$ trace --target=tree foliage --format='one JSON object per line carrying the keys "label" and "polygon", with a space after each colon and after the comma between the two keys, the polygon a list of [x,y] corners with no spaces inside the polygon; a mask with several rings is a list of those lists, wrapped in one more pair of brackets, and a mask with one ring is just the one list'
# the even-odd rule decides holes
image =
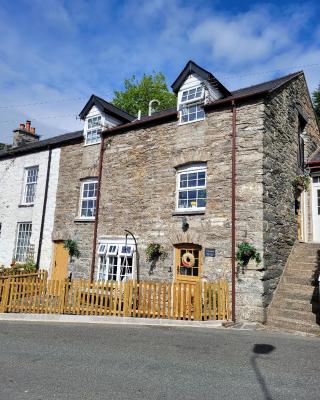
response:
{"label": "tree foliage", "polygon": [[313,92],[312,95],[312,99],[316,114],[319,121],[320,121],[320,85],[319,85],[318,89]]}
{"label": "tree foliage", "polygon": [[134,75],[129,79],[125,79],[124,84],[124,91],[114,91],[114,95],[113,104],[133,115],[137,115],[140,109],[143,115],[147,115],[148,113],[149,102],[154,99],[160,101],[159,106],[153,105],[153,108],[158,111],[174,107],[176,106],[176,98],[174,94],[168,90],[165,77],[161,72],[157,73],[155,72],[151,75],[144,74],[141,80],[138,80]]}

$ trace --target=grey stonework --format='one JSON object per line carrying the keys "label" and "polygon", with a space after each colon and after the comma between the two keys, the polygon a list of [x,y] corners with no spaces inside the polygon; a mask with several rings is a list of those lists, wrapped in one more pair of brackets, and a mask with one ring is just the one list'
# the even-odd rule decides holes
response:
{"label": "grey stonework", "polygon": [[81,254],[80,258],[75,260],[71,271],[74,278],[86,278],[89,274],[91,263],[94,221],[81,221],[79,218],[80,196],[81,180],[86,178],[98,176],[99,145],[83,146],[83,142],[71,145],[61,148],[61,154],[59,175],[53,236],[54,241],[70,239],[78,241]]}
{"label": "grey stonework", "polygon": [[[230,105],[206,113],[206,120],[184,125],[174,121],[111,135],[104,153],[98,233],[98,238],[125,236],[125,228],[137,235],[140,258],[139,279],[171,281],[175,279],[174,245],[184,243],[194,243],[206,248],[216,248],[216,258],[203,257],[202,279],[214,280],[225,277],[231,281],[231,151],[232,115]],[[236,227],[237,243],[248,241],[256,246],[263,259],[259,269],[251,268],[237,280],[237,318],[262,322],[265,318],[265,310],[270,300],[297,234],[294,200],[291,182],[297,172],[297,128],[298,114],[294,103],[299,100],[304,111],[308,115],[306,157],[315,149],[319,136],[305,82],[302,75],[268,98],[248,101],[237,106],[237,177],[236,200]],[[78,144],[62,149],[54,235],[54,239],[72,238],[79,240],[82,257],[75,263],[74,277],[89,276],[92,247],[93,224],[76,222],[80,192],[80,178],[97,175],[99,146],[85,146]],[[207,206],[204,214],[186,216],[189,226],[187,233],[182,231],[182,215],[175,215],[176,187],[176,167],[193,162],[207,162]],[[158,263],[150,275],[150,266],[145,257],[145,247],[152,242],[157,242],[163,245],[168,253],[166,260]]]}

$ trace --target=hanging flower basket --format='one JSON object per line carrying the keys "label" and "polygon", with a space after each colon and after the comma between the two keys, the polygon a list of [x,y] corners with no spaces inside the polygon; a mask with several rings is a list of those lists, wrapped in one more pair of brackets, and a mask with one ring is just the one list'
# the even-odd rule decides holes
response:
{"label": "hanging flower basket", "polygon": [[292,185],[296,193],[299,194],[303,192],[304,191],[308,191],[310,186],[310,176],[306,175],[297,175],[292,182]]}

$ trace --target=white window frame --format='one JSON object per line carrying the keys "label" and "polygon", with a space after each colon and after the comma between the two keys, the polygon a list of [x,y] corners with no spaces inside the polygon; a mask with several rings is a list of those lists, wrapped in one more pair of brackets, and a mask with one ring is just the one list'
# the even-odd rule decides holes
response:
{"label": "white window frame", "polygon": [[[206,163],[194,163],[196,164],[191,164],[178,168],[176,174],[176,210],[177,212],[200,211],[204,211],[206,208],[206,206],[202,207],[195,206],[189,207],[179,207],[179,192],[186,192],[198,190],[206,190],[206,202],[207,200],[207,167]],[[181,175],[186,174],[193,173],[197,173],[199,172],[205,172],[205,184],[200,186],[188,187],[180,187]]]}
{"label": "white window frame", "polygon": [[[103,118],[100,113],[86,118],[85,125],[85,145],[87,146],[97,144],[101,142],[101,137],[99,133],[102,131],[102,126]],[[92,126],[89,126],[91,120],[93,120],[96,118],[100,118],[100,123],[98,123]],[[95,140],[90,139],[89,141],[88,137],[90,134],[95,135]]]}
{"label": "white window frame", "polygon": [[108,244],[107,247],[108,251],[107,249],[107,255],[113,256],[117,255],[118,251],[119,245],[113,244]]}
{"label": "white window frame", "polygon": [[[181,96],[180,104],[183,105],[194,103],[198,103],[204,101],[204,88],[202,85],[198,85],[198,86],[187,89],[182,91]],[[195,91],[196,94],[199,89],[201,89],[201,94],[200,96],[184,100],[182,100],[184,93],[187,93],[187,97],[189,97],[192,90],[196,90]]]}
{"label": "white window frame", "polygon": [[[32,222],[28,221],[29,222],[19,222],[17,225],[16,239],[15,248],[14,258],[17,263],[24,263],[28,260],[27,259],[28,252],[31,246],[32,228]],[[28,233],[28,235],[24,237],[20,237],[21,232],[22,233]],[[23,232],[20,228],[24,228]],[[17,251],[21,249],[23,249],[23,251]]]}
{"label": "white window frame", "polygon": [[[98,187],[98,179],[96,178],[92,178],[81,181],[81,186],[80,191],[81,189],[80,195],[79,214],[79,218],[85,220],[93,220],[95,219],[96,209],[97,193]],[[82,206],[84,201],[89,201],[91,200],[95,202],[94,212],[94,216],[88,216],[82,215],[82,211],[83,207]],[[96,196],[90,197],[84,197],[84,194],[85,184],[95,183],[96,185]]]}
{"label": "white window frame", "polygon": [[[35,201],[38,181],[39,175],[39,165],[33,165],[35,166],[26,167],[24,170],[24,178],[23,191],[22,202],[20,202],[24,205],[33,205]],[[34,187],[34,191],[32,199],[28,199],[28,188],[30,187],[32,186]],[[29,172],[33,172],[31,171],[35,171],[35,172],[32,177],[36,179],[32,180],[34,181],[28,182],[29,177],[30,179]]]}
{"label": "white window frame", "polygon": [[98,254],[101,255],[105,255],[107,251],[107,245],[105,244],[99,244],[98,250]]}
{"label": "white window frame", "polygon": [[[205,119],[205,113],[203,107],[203,103],[188,103],[190,104],[183,105],[180,110],[180,125],[197,122],[197,121],[201,121]],[[202,108],[203,113],[203,117],[197,117],[195,119],[191,120],[189,120],[189,115],[191,114],[188,114],[188,121],[183,121],[183,112],[184,110],[188,111],[192,108],[190,107],[198,107]],[[200,111],[196,111],[196,116],[199,112]]]}
{"label": "white window frame", "polygon": [[[131,254],[127,253],[127,257],[132,259],[132,273],[127,275],[128,276],[121,280],[121,268],[122,258],[126,255],[119,250],[126,245],[125,239],[111,240],[110,239],[105,241],[100,242],[99,246],[102,244],[107,244],[108,249],[105,255],[99,255],[99,259],[98,266],[97,275],[96,279],[100,281],[101,267],[105,268],[104,273],[106,277],[101,280],[106,282],[108,279],[110,263],[112,258],[116,257],[117,259],[116,282],[121,282],[134,279],[136,272],[136,253],[135,244],[131,240],[127,242],[127,247],[130,247],[130,253]],[[113,251],[109,248],[112,246],[117,248]]]}

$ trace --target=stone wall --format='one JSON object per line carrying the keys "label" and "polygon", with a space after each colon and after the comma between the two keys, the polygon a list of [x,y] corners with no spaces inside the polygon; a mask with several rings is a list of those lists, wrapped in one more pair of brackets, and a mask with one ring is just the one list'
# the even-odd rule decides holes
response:
{"label": "stone wall", "polygon": [[[265,115],[265,124],[263,170],[263,180],[264,246],[264,257],[266,271],[264,275],[264,290],[263,301],[265,305],[269,304],[293,244],[297,239],[297,216],[295,210],[295,199],[292,185],[292,181],[296,175],[301,174],[298,164],[298,115],[297,103],[308,120],[305,130],[306,135],[305,142],[305,161],[320,143],[318,130],[304,77],[300,76],[272,95],[266,100]],[[308,200],[308,208],[310,211],[310,204]]]}
{"label": "stone wall", "polygon": [[81,143],[73,144],[66,146],[61,149],[61,158],[57,193],[54,229],[52,237],[54,241],[70,239],[78,241],[79,247],[81,254],[80,258],[75,260],[73,270],[73,278],[88,277],[91,264],[93,233],[94,222],[82,220],[79,217],[81,180],[90,177],[98,177],[98,165],[100,144],[85,146]]}
{"label": "stone wall", "polygon": [[[216,248],[216,258],[203,257],[203,265],[202,278],[212,280],[227,277],[230,281],[231,273],[231,149],[232,117],[231,108],[227,107],[208,113],[204,121],[179,126],[177,121],[116,135],[111,138],[105,152],[101,193],[101,203],[98,232],[98,237],[124,237],[125,229],[132,231],[138,238],[140,258],[140,279],[165,280],[170,281],[175,278],[174,253],[174,245],[180,243],[191,243],[198,244],[204,248]],[[245,104],[237,108],[238,149],[237,154],[237,241],[249,240],[262,252],[263,248],[262,165],[262,144],[264,107],[262,102]],[[186,215],[190,227],[185,234],[182,230],[182,216],[175,215],[176,175],[176,167],[191,162],[207,162],[207,203],[205,215]],[[237,297],[239,317],[261,319],[263,285],[254,271],[240,277]],[[170,256],[164,261],[159,263],[150,275],[150,265],[146,262],[144,250],[149,242],[158,242],[164,246]]]}

